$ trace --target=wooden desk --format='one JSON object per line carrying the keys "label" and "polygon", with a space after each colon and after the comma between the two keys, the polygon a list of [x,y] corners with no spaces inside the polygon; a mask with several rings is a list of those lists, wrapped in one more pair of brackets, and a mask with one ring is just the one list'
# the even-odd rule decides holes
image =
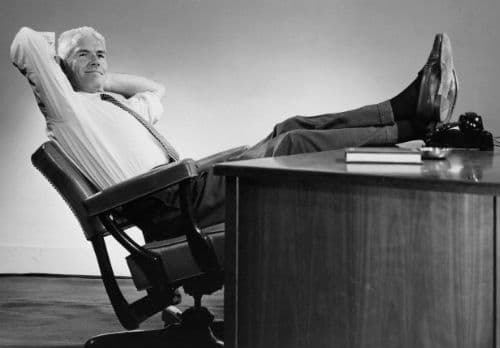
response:
{"label": "wooden desk", "polygon": [[497,200],[500,190],[500,156],[489,152],[465,151],[454,152],[447,161],[427,161],[421,166],[386,167],[387,173],[378,164],[372,167],[345,165],[342,150],[312,154],[227,163],[217,166],[216,173],[227,176],[226,267],[225,310],[226,346],[244,348],[310,347],[437,348],[467,348],[498,347],[498,336],[497,235],[499,210]]}

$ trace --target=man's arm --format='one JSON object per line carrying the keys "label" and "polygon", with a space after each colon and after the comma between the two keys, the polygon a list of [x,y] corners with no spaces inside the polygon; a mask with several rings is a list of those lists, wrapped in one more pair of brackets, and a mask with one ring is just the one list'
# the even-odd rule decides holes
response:
{"label": "man's arm", "polygon": [[79,102],[71,85],[61,69],[54,59],[54,54],[47,41],[42,34],[26,27],[19,30],[12,43],[10,52],[12,61],[14,64],[29,81],[33,89],[40,107],[48,122],[57,121],[74,117],[77,113]]}
{"label": "man's arm", "polygon": [[163,112],[163,106],[161,100],[165,93],[165,89],[163,85],[150,79],[134,75],[117,73],[108,73],[106,79],[104,86],[105,91],[119,94],[126,98],[127,98],[128,106],[132,108],[137,112],[148,122],[154,124],[158,122]]}
{"label": "man's arm", "polygon": [[108,73],[104,86],[105,91],[117,93],[122,95],[127,98],[131,97],[137,93],[146,92],[151,92],[157,95],[161,99],[165,93],[165,86],[150,79],[135,75],[116,73]]}

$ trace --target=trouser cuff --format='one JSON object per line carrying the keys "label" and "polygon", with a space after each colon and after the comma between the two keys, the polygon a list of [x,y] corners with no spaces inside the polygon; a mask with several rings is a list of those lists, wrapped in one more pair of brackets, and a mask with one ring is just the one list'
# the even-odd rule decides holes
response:
{"label": "trouser cuff", "polygon": [[392,124],[395,122],[394,117],[393,111],[389,101],[387,101],[377,104],[377,108],[379,113],[381,124]]}

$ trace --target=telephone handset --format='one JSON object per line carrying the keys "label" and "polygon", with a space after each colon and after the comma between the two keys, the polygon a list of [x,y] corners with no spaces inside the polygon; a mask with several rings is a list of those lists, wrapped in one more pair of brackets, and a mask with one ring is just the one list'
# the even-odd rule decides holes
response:
{"label": "telephone handset", "polygon": [[433,147],[473,148],[485,151],[493,150],[493,138],[492,134],[484,129],[481,116],[480,116],[473,112],[467,112],[464,114],[460,115],[458,122],[447,123],[441,126],[429,134],[425,141],[427,147]]}

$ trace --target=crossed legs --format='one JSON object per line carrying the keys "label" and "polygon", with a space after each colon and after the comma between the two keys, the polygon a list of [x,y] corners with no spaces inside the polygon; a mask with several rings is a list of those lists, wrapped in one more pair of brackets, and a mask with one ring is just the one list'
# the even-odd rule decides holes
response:
{"label": "crossed legs", "polygon": [[378,104],[365,106],[357,109],[333,114],[326,114],[308,117],[304,116],[295,116],[275,125],[272,132],[260,142],[235,159],[245,159],[278,156],[332,150],[350,146],[381,145],[395,144],[399,139],[399,128],[394,119],[389,101]]}
{"label": "crossed legs", "polygon": [[[276,125],[267,137],[233,160],[238,160],[312,152],[343,148],[349,146],[378,145],[387,145],[396,143],[400,138],[398,134],[401,127],[406,121],[396,122],[389,101],[379,104],[366,106],[358,109],[332,114],[325,114],[311,117],[299,116],[291,117]],[[182,223],[177,186],[159,192],[145,199],[127,205],[124,210],[125,215],[144,232],[146,241],[159,240],[175,236],[179,231]],[[210,226],[224,221],[225,213],[225,182],[223,177],[215,176],[212,167],[198,175],[193,184],[193,203],[200,226]]]}

